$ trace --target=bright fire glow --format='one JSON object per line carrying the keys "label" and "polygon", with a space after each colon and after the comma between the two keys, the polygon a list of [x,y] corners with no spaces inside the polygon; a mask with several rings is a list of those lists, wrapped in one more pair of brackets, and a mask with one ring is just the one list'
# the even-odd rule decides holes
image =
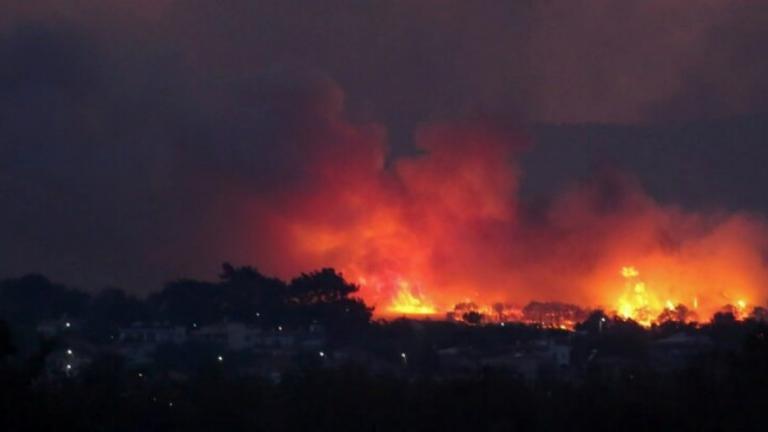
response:
{"label": "bright fire glow", "polygon": [[414,294],[411,288],[411,284],[406,281],[400,281],[396,295],[392,299],[387,311],[394,314],[407,315],[431,315],[437,313],[437,309],[426,299],[423,296]]}
{"label": "bright fire glow", "polygon": [[706,322],[728,305],[732,314],[745,317],[768,300],[768,272],[764,251],[768,249],[768,225],[763,218],[745,213],[697,212],[655,201],[632,176],[607,169],[536,202],[519,199],[519,189],[524,177],[516,158],[526,145],[516,136],[483,123],[429,125],[418,130],[413,141],[420,154],[387,159],[385,136],[379,128],[351,125],[336,110],[318,119],[324,127],[299,138],[318,141],[303,158],[302,172],[308,173],[312,181],[297,183],[293,189],[259,205],[252,219],[256,232],[246,238],[266,239],[251,247],[255,254],[248,259],[285,278],[311,268],[333,267],[360,286],[359,296],[382,318],[398,315],[429,315],[476,320],[479,313],[485,322],[519,320],[569,327],[584,317],[582,312],[598,309],[648,325],[667,319]]}
{"label": "bright fire glow", "polygon": [[627,319],[631,319],[645,326],[650,326],[665,310],[674,311],[677,306],[675,302],[669,299],[662,302],[652,290],[649,290],[645,282],[640,279],[640,273],[634,266],[630,266],[621,268],[621,275],[625,281],[625,291],[619,299],[617,306],[617,314],[622,318]]}
{"label": "bright fire glow", "polygon": [[[620,273],[624,281],[624,291],[618,299],[616,305],[616,314],[623,319],[631,319],[646,327],[665,320],[673,320],[685,322],[694,321],[697,317],[695,311],[699,309],[698,295],[693,297],[690,305],[670,299],[662,301],[658,294],[641,279],[640,272],[633,266],[621,267]],[[745,319],[749,314],[747,301],[743,299],[737,299],[729,306],[729,302],[725,302],[720,305],[721,311],[731,312],[736,319]]]}
{"label": "bright fire glow", "polygon": [[621,271],[621,275],[626,278],[632,278],[636,277],[640,274],[639,273],[635,267],[630,266],[626,267],[622,267]]}

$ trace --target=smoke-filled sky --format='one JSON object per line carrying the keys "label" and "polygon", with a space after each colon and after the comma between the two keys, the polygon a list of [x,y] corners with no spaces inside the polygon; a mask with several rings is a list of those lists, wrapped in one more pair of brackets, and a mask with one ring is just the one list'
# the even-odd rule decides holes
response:
{"label": "smoke-filled sky", "polygon": [[549,0],[468,2],[459,0],[320,1],[186,0],[4,0],[0,6],[0,277],[35,271],[91,290],[111,285],[146,294],[177,275],[212,277],[221,261],[230,260],[285,277],[320,266],[331,265],[371,282],[367,298],[385,302],[388,294],[373,289],[405,279],[439,302],[489,294],[499,300],[554,299],[591,303],[609,301],[583,286],[604,284],[627,259],[685,288],[666,287],[689,296],[695,283],[718,283],[717,295],[731,302],[731,288],[758,300],[756,288],[766,282],[765,266],[768,105],[768,3],[758,0]]}

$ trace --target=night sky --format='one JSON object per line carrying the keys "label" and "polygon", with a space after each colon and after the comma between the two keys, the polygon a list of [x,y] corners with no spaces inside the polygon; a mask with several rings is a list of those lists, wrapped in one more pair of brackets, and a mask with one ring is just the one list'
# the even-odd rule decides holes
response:
{"label": "night sky", "polygon": [[[482,118],[525,137],[521,151],[520,199],[535,207],[569,184],[607,166],[634,177],[656,201],[695,211],[742,211],[768,214],[765,188],[768,183],[768,2],[757,0],[586,0],[536,1],[392,0],[388,1],[118,0],[3,0],[0,9],[0,278],[38,272],[90,290],[114,285],[142,294],[159,288],[164,281],[180,276],[212,276],[223,260],[255,265],[269,272],[312,270],[272,265],[269,256],[282,253],[265,231],[246,228],[261,222],[254,207],[283,206],[288,196],[301,196],[315,185],[316,166],[330,165],[350,175],[327,187],[340,191],[372,155],[358,141],[384,142],[386,165],[419,153],[413,135],[424,124]],[[458,150],[470,155],[474,151],[471,140]]]}

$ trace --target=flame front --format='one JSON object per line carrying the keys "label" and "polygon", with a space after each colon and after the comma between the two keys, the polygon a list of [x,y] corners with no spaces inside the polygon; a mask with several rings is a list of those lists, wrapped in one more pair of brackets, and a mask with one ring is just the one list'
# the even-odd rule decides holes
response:
{"label": "flame front", "polygon": [[674,300],[668,299],[662,302],[658,296],[646,286],[645,282],[640,279],[640,273],[634,266],[630,266],[621,268],[621,275],[625,280],[625,291],[619,299],[617,303],[617,315],[625,319],[631,319],[645,326],[650,326],[665,310],[671,312],[675,310],[678,306]]}
{"label": "flame front", "polygon": [[404,315],[431,315],[437,313],[436,307],[420,294],[416,294],[412,291],[410,283],[406,281],[400,281],[399,286],[387,309],[389,313]]}
{"label": "flame front", "polygon": [[[268,240],[251,259],[282,276],[313,268],[334,267],[360,286],[359,296],[381,316],[400,314],[465,316],[469,310],[454,311],[455,304],[473,304],[472,319],[478,313],[503,322],[534,301],[540,303],[528,311],[556,326],[570,326],[582,316],[563,305],[575,305],[585,310],[601,309],[648,326],[662,318],[705,322],[729,304],[738,316],[747,316],[752,306],[765,304],[768,279],[764,251],[768,249],[768,224],[760,217],[742,213],[707,213],[690,211],[657,202],[631,176],[613,171],[599,172],[536,204],[519,200],[518,192],[522,176],[516,157],[524,145],[509,134],[484,124],[432,125],[420,129],[413,140],[422,153],[385,161],[384,137],[373,129],[351,125],[333,115],[323,120],[334,135],[319,141],[324,145],[307,157],[312,180],[290,194],[260,207],[258,239]],[[342,142],[344,151],[327,153],[325,143]]]}
{"label": "flame front", "polygon": [[[616,315],[624,319],[631,319],[646,327],[666,321],[692,322],[699,319],[697,312],[699,308],[699,295],[694,295],[689,304],[670,298],[663,300],[658,293],[641,279],[640,271],[633,266],[626,266],[621,268],[620,274],[624,280],[624,290],[616,303]],[[732,313],[736,319],[745,319],[749,313],[747,301],[742,298],[734,299],[725,298],[720,304],[715,305],[719,311]]]}

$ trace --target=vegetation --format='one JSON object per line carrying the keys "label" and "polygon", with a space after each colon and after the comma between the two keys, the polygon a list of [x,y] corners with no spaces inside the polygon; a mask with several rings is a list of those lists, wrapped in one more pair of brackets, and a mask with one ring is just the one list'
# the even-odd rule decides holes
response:
{"label": "vegetation", "polygon": [[[573,332],[527,324],[404,320],[371,322],[371,309],[354,296],[358,288],[330,269],[304,274],[288,282],[264,276],[250,267],[224,265],[218,281],[177,280],[166,285],[162,291],[140,300],[114,288],[91,296],[51,282],[39,275],[0,281],[0,362],[0,430],[157,431],[175,430],[196,431],[440,431],[463,430],[492,431],[536,430],[657,431],[761,430],[768,399],[768,332],[763,308],[757,308],[751,318],[739,322],[728,312],[716,315],[712,322],[698,326],[672,319],[649,328],[596,311],[584,317]],[[350,362],[327,368],[317,355],[293,359],[296,366],[277,379],[263,374],[239,373],[236,365],[256,364],[258,353],[225,353],[226,362],[217,361],[211,346],[159,346],[153,371],[138,371],[107,351],[98,355],[73,379],[47,380],[43,365],[53,346],[42,342],[33,350],[21,350],[24,327],[62,316],[85,323],[82,328],[93,341],[106,341],[117,328],[138,321],[162,321],[184,326],[201,325],[229,320],[265,327],[325,324],[332,339],[330,350],[352,347],[374,358],[387,358],[398,367],[378,369]],[[445,373],[439,350],[458,346],[479,356],[499,354],[502,348],[565,340],[572,349],[569,370],[531,380],[513,370],[487,366],[452,375]],[[708,346],[672,368],[658,367],[657,345],[680,335],[706,339]],[[528,314],[542,314],[550,305],[531,305]],[[469,304],[459,312],[470,314],[476,310]],[[558,304],[573,316],[583,313]]]}
{"label": "vegetation", "polygon": [[363,301],[354,297],[359,287],[345,281],[342,276],[332,269],[325,269],[301,275],[288,283],[263,275],[251,267],[235,267],[225,262],[218,281],[212,282],[184,279],[170,282],[160,291],[142,300],[117,289],[107,289],[92,295],[52,282],[40,275],[30,275],[0,282],[0,316],[18,329],[28,329],[44,321],[65,318],[82,321],[93,342],[104,342],[117,333],[118,328],[138,321],[163,323],[184,326],[212,324],[224,321],[235,321],[253,325],[270,326],[305,326],[314,322],[321,323],[342,335],[369,323],[372,311]]}

